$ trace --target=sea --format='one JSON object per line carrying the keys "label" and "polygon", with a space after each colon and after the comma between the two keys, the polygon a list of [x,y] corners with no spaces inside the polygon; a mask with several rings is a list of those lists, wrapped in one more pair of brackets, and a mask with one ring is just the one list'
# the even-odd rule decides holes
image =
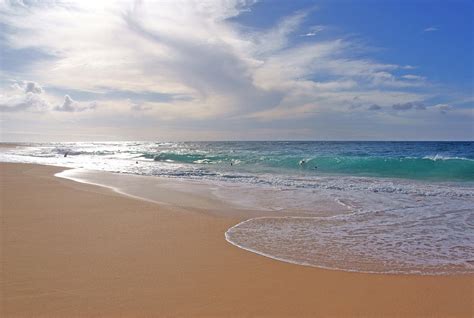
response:
{"label": "sea", "polygon": [[261,214],[244,220],[223,233],[228,242],[240,248],[281,261],[302,265],[339,270],[383,274],[411,274],[434,275],[474,274],[474,142],[405,142],[279,141],[185,142],[76,142],[30,143],[11,148],[3,148],[0,153],[0,161],[46,164],[92,171],[103,171],[121,174],[167,178],[171,180],[188,180],[212,186],[214,195],[220,199],[241,207],[261,211]]}

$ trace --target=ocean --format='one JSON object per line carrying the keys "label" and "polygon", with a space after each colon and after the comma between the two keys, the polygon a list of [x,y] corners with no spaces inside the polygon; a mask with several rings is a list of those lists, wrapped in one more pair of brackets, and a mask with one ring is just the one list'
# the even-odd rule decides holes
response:
{"label": "ocean", "polygon": [[237,224],[224,234],[231,244],[256,253],[295,264],[359,272],[437,275],[474,273],[474,142],[358,142],[324,141],[253,141],[249,142],[90,142],[26,144],[22,147],[2,149],[0,161],[35,163],[135,175],[165,177],[170,179],[191,180],[213,186],[216,197],[240,206],[262,211],[262,215]]}

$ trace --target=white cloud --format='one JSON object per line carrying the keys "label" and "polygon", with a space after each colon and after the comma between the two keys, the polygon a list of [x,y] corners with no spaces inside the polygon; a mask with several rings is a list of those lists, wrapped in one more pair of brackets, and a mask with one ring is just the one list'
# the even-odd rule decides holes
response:
{"label": "white cloud", "polygon": [[312,26],[307,33],[300,35],[303,36],[310,37],[314,36],[323,31],[327,28],[326,27],[321,25],[314,25],[316,26]]}
{"label": "white cloud", "polygon": [[62,104],[55,107],[54,109],[55,111],[66,112],[82,112],[82,111],[95,109],[97,106],[96,102],[86,103],[80,103],[76,101],[73,100],[69,95],[65,95],[64,100]]}
{"label": "white cloud", "polygon": [[439,30],[437,27],[431,26],[432,27],[428,27],[423,30],[423,32],[434,32]]}
{"label": "white cloud", "polygon": [[[214,117],[223,114],[245,112],[278,106],[285,95],[304,94],[314,89],[322,90],[335,88],[339,85],[345,89],[362,85],[401,87],[413,85],[412,81],[397,78],[390,72],[399,67],[351,57],[349,51],[361,49],[345,39],[296,45],[290,45],[292,35],[297,31],[309,12],[298,12],[281,20],[275,27],[265,30],[246,30],[229,23],[226,19],[237,15],[248,8],[255,1],[178,1],[168,2],[82,1],[61,3],[52,1],[47,5],[32,4],[28,9],[7,7],[2,15],[6,23],[19,31],[6,35],[10,45],[16,48],[36,48],[53,55],[54,59],[36,63],[31,71],[32,76],[47,84],[69,88],[99,91],[103,88],[134,91],[156,91],[173,94],[186,94],[193,97],[194,110],[190,110],[191,104],[181,101],[170,102],[168,108],[178,110],[183,108],[187,110],[182,116]],[[329,82],[310,79],[320,73],[332,78]],[[321,32],[325,27],[318,25],[311,27],[309,32]]]}
{"label": "white cloud", "polygon": [[[107,118],[105,112],[138,116],[144,114],[159,121],[243,118],[265,120],[312,117],[322,113],[344,113],[370,109],[374,104],[384,110],[432,97],[422,89],[429,81],[420,75],[399,75],[400,70],[412,70],[414,66],[378,62],[368,57],[369,52],[361,45],[349,39],[337,38],[323,41],[313,36],[325,30],[324,26],[316,25],[308,29],[302,28],[309,12],[298,12],[283,18],[272,27],[263,29],[249,28],[228,19],[248,10],[255,1],[72,1],[23,2],[19,6],[0,5],[0,18],[8,27],[4,35],[8,45],[16,49],[34,49],[48,54],[51,58],[32,60],[26,75],[47,87],[60,87],[64,92],[53,98],[34,82],[22,86],[23,92],[14,101],[3,96],[2,104],[17,110],[49,109],[56,111],[55,116],[68,116],[68,112],[81,112],[85,116],[93,112],[82,112],[95,108],[95,103],[73,101],[80,98],[67,90],[86,90],[98,93],[108,91],[152,92],[188,96],[191,98],[162,101],[101,100],[100,114]],[[39,100],[43,100],[46,107],[42,107]],[[358,97],[357,108],[354,101]],[[408,90],[414,87],[420,90]]]}
{"label": "white cloud", "polygon": [[416,81],[425,81],[426,79],[427,78],[422,76],[410,74],[405,74],[407,75],[400,76],[404,79]]}
{"label": "white cloud", "polygon": [[96,102],[90,102],[80,103],[73,100],[69,95],[65,95],[64,100],[60,105],[53,107],[52,106],[57,98],[51,96],[47,94],[40,84],[32,81],[13,81],[13,83],[7,88],[3,90],[0,96],[0,111],[12,113],[15,112],[24,112],[43,113],[52,110],[66,112],[82,112],[80,111],[95,109],[97,105]]}
{"label": "white cloud", "polygon": [[43,112],[49,109],[49,102],[42,96],[43,90],[39,84],[29,81],[14,81],[9,87],[2,90],[2,94],[0,94],[0,111],[5,112],[20,112],[24,111],[37,112]]}
{"label": "white cloud", "polygon": [[289,36],[296,32],[299,28],[301,24],[307,16],[309,12],[299,12],[282,19],[275,27],[262,31],[252,32],[247,35],[250,41],[248,44],[249,49],[253,51],[256,57],[262,58],[262,56],[267,56],[288,46],[289,40]]}
{"label": "white cloud", "polygon": [[445,114],[449,111],[453,109],[453,107],[447,104],[439,104],[432,106],[429,108],[438,111],[443,114]]}
{"label": "white cloud", "polygon": [[29,93],[8,96],[0,95],[0,112],[19,112],[24,111],[39,112],[43,112],[49,109],[49,103],[39,95],[31,92],[27,92]]}

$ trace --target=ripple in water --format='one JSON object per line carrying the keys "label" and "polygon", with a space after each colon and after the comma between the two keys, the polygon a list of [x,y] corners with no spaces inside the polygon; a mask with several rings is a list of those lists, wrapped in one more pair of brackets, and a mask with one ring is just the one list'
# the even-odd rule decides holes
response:
{"label": "ripple in water", "polygon": [[231,243],[247,250],[279,260],[302,265],[349,271],[377,273],[430,274],[465,274],[474,273],[473,219],[474,213],[467,209],[446,212],[441,214],[428,216],[408,210],[402,211],[382,211],[371,213],[356,213],[348,215],[339,215],[332,217],[268,217],[251,219],[234,226],[226,232],[226,239]]}

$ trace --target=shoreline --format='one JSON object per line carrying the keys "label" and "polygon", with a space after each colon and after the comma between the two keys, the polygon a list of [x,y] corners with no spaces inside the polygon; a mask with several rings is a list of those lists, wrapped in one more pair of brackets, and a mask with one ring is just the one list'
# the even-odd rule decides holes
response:
{"label": "shoreline", "polygon": [[473,316],[473,275],[445,276],[395,275],[353,273],[294,265],[277,261],[231,246],[224,238],[225,230],[239,223],[239,218],[228,215],[217,216],[200,209],[152,203],[127,197],[102,187],[57,178],[53,175],[67,168],[22,164],[1,163],[2,236],[2,311],[7,317],[48,316],[146,316],[151,314],[159,316],[266,316],[270,317],[301,316]]}
{"label": "shoreline", "polygon": [[259,220],[298,220],[305,219],[312,220],[330,216],[344,215],[346,212],[335,212],[333,206],[323,206],[327,211],[325,216],[318,214],[314,215],[293,211],[286,211],[281,214],[274,211],[255,206],[251,210],[247,204],[241,204],[233,202],[217,193],[215,189],[229,186],[223,184],[219,185],[213,184],[206,180],[199,181],[195,180],[174,179],[158,176],[125,174],[77,168],[71,168],[55,174],[56,177],[62,178],[86,184],[103,187],[128,197],[158,204],[186,208],[198,209],[203,213],[221,217],[230,216],[238,218],[238,222],[227,229],[223,236],[227,242],[236,247],[278,261],[301,266],[305,266],[322,269],[358,273],[396,275],[415,275],[432,276],[455,275],[472,275],[472,273],[453,268],[447,268],[443,270],[437,270],[422,268],[400,269],[380,267],[371,269],[339,267],[336,262],[331,265],[324,265],[315,261],[303,261],[273,254],[248,246],[243,245],[233,239],[231,233],[234,229]]}

